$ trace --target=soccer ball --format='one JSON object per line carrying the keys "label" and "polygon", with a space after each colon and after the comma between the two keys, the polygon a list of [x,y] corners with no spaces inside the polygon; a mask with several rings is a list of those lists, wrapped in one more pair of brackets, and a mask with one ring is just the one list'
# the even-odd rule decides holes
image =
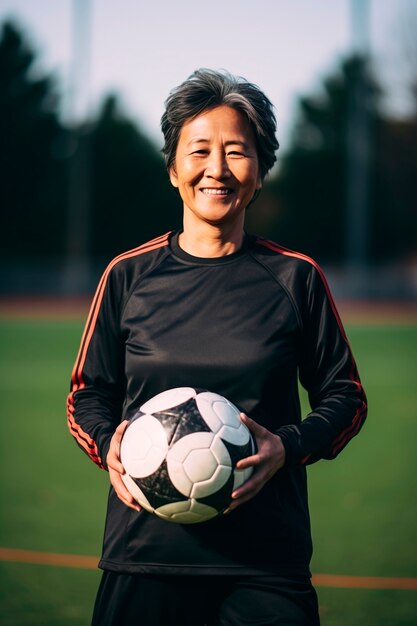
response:
{"label": "soccer ball", "polygon": [[179,387],[162,392],[145,403],[132,418],[121,441],[120,456],[126,473],[122,477],[126,487],[141,507],[165,520],[182,524],[203,522],[215,517],[225,510],[230,503],[233,490],[244,483],[252,475],[253,468],[242,470],[235,469],[237,461],[255,453],[255,444],[250,432],[240,419],[238,410],[229,400],[218,394],[189,387]]}

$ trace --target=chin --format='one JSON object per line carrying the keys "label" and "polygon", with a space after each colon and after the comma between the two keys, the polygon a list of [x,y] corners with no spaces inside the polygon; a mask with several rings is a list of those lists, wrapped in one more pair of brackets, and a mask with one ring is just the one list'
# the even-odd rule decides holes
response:
{"label": "chin", "polygon": [[225,226],[233,224],[239,221],[239,216],[222,215],[224,216],[205,216],[204,221],[209,224],[215,226]]}
{"label": "chin", "polygon": [[201,209],[199,212],[199,216],[205,220],[214,223],[224,223],[233,222],[239,219],[242,214],[244,210],[236,207],[228,208],[223,207],[217,210],[213,209]]}

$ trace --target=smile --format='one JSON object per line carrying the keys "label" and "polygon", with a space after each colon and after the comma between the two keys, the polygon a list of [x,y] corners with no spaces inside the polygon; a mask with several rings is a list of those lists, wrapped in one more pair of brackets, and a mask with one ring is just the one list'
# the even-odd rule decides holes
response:
{"label": "smile", "polygon": [[224,196],[228,195],[233,192],[232,191],[231,189],[225,188],[204,188],[200,190],[206,195],[217,196]]}

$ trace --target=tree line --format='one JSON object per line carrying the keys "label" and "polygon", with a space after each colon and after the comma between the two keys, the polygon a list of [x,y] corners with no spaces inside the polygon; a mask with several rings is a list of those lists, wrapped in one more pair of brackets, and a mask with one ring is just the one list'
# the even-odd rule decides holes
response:
{"label": "tree line", "polygon": [[[10,261],[23,258],[59,262],[71,255],[84,255],[101,262],[166,231],[180,226],[181,215],[180,200],[170,185],[161,153],[141,129],[124,112],[117,94],[107,94],[95,118],[70,127],[61,121],[59,95],[52,76],[39,76],[33,72],[36,56],[16,23],[4,22],[0,36],[0,156],[1,257]],[[319,92],[299,97],[295,123],[289,143],[279,160],[279,166],[265,183],[262,194],[248,212],[248,228],[316,258],[321,262],[343,265],[347,262],[346,232],[347,144],[349,133],[349,100],[355,75],[360,77],[364,86],[370,142],[367,218],[368,222],[367,259],[370,264],[406,261],[415,253],[417,225],[417,98],[415,114],[404,120],[391,119],[381,112],[382,90],[366,58],[349,57],[325,80]]]}

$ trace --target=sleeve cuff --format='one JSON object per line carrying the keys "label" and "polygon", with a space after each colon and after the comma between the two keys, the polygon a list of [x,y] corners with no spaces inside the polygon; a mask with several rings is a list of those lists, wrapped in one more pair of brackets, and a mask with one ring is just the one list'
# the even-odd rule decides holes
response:
{"label": "sleeve cuff", "polygon": [[279,429],[275,432],[281,439],[285,449],[285,460],[284,467],[292,467],[300,464],[301,462],[302,455],[299,454],[299,447],[296,440],[300,435],[294,432],[294,427],[290,426],[286,426]]}

